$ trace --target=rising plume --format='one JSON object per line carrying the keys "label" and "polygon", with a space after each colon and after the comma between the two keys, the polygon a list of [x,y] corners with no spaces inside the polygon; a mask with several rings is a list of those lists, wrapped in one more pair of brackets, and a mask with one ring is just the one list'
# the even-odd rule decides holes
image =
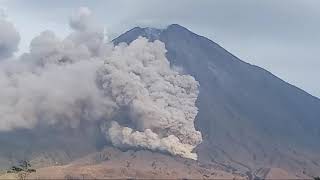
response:
{"label": "rising plume", "polygon": [[[0,116],[0,131],[13,131],[19,129],[33,129],[39,125],[49,128],[78,128],[80,122],[86,121],[100,124],[100,129],[109,143],[120,148],[141,148],[164,152],[189,158],[196,159],[197,155],[191,151],[202,141],[201,133],[194,128],[194,120],[198,110],[195,104],[198,94],[198,83],[192,76],[183,74],[170,67],[170,63],[165,56],[166,52],[165,46],[161,41],[150,42],[144,38],[139,38],[128,45],[122,44],[115,46],[111,43],[105,43],[103,28],[93,22],[91,12],[88,8],[82,7],[72,14],[69,24],[73,31],[70,35],[62,39],[58,37],[51,31],[45,31],[33,39],[30,45],[30,52],[2,61],[0,65]],[[0,24],[1,31],[0,36],[0,42],[4,48],[0,50],[0,57],[10,57],[16,49],[19,40],[17,32],[9,22],[2,20]],[[3,35],[4,31],[11,36]]]}

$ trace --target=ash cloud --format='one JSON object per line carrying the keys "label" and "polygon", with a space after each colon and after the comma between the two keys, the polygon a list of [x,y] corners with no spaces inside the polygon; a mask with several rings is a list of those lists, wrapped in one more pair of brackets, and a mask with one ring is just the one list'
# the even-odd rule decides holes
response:
{"label": "ash cloud", "polygon": [[[121,44],[115,47],[109,43],[104,43],[103,29],[93,23],[90,10],[82,7],[72,15],[69,23],[73,31],[70,35],[63,39],[58,38],[52,31],[46,31],[33,39],[30,45],[30,52],[14,60],[6,60],[0,63],[0,131],[12,131],[18,129],[33,129],[39,125],[53,128],[57,126],[77,129],[81,121],[100,123],[102,132],[110,143],[119,148],[143,148],[153,150],[162,151],[192,159],[196,159],[197,155],[191,151],[202,141],[201,133],[194,128],[194,120],[198,110],[195,104],[198,94],[198,82],[192,77],[188,75],[183,75],[171,68],[169,62],[165,56],[166,51],[163,43],[159,41],[151,42],[141,37],[130,44]],[[0,42],[9,42],[7,46],[17,43],[9,38],[1,36],[2,30],[0,36]],[[0,56],[10,57],[2,51]],[[15,51],[10,50],[11,54]],[[8,28],[12,31],[16,30]]]}
{"label": "ash cloud", "polygon": [[18,45],[20,41],[20,36],[19,34],[12,23],[6,20],[6,16],[3,10],[0,9],[0,61],[8,58],[12,56],[14,52],[16,52],[18,49]]}
{"label": "ash cloud", "polygon": [[70,19],[69,24],[72,29],[81,31],[85,31],[91,28],[93,24],[92,23],[91,14],[92,14],[90,9],[86,7],[81,7],[75,11],[72,15]]}

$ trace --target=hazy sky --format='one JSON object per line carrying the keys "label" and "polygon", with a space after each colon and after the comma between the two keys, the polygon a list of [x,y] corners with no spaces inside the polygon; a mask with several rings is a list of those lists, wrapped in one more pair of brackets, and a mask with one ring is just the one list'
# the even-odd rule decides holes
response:
{"label": "hazy sky", "polygon": [[87,6],[92,10],[98,22],[103,24],[112,38],[135,26],[144,26],[163,27],[173,23],[177,23],[188,28],[195,33],[208,37],[222,46],[244,61],[263,67],[283,79],[299,87],[316,96],[320,97],[320,60],[319,56],[320,48],[319,44],[320,38],[320,0],[314,0],[102,0],[98,1],[90,0],[19,0],[0,0],[0,6],[5,10],[8,17],[15,25],[21,34],[20,52],[28,50],[28,45],[31,39],[42,31],[48,29],[54,30],[58,34],[62,36],[68,33],[68,18],[72,11],[82,6]]}

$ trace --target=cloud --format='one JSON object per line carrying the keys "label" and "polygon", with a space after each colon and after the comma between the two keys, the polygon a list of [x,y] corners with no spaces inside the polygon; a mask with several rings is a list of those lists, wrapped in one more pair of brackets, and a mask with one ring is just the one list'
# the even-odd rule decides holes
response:
{"label": "cloud", "polygon": [[[139,38],[127,46],[123,44],[115,48],[111,56],[106,59],[104,66],[99,73],[101,79],[103,91],[113,99],[117,105],[123,117],[119,119],[120,125],[113,123],[106,132],[106,136],[114,145],[127,146],[133,146],[147,148],[152,147],[153,150],[160,150],[164,149],[173,154],[178,154],[190,158],[196,159],[196,155],[190,151],[202,141],[201,133],[194,128],[194,120],[197,114],[198,110],[195,104],[199,91],[198,84],[193,77],[186,75],[182,75],[170,68],[170,64],[165,55],[166,51],[163,43],[159,41],[151,42],[144,38]],[[172,145],[178,145],[174,148],[167,146],[167,141],[173,141]],[[120,126],[129,126],[127,128]],[[134,136],[132,138],[127,136]]]}
{"label": "cloud", "polygon": [[90,23],[91,23],[90,17],[91,19],[91,11],[86,7],[79,7],[72,15],[69,22],[70,27],[74,29],[74,30],[83,31],[84,31],[90,28],[91,27]]}
{"label": "cloud", "polygon": [[0,60],[2,60],[11,57],[15,51],[16,52],[18,49],[19,42],[20,40],[20,36],[16,29],[15,28],[12,23],[8,22],[5,18],[1,10],[0,11],[1,16],[0,19]]}
{"label": "cloud", "polygon": [[176,136],[172,135],[165,137],[159,137],[159,135],[155,133],[150,129],[147,129],[142,132],[140,131],[135,131],[129,127],[124,127],[120,126],[117,122],[113,121],[108,129],[105,130],[107,137],[111,140],[113,145],[123,148],[133,148],[131,147],[142,148],[157,151],[163,151],[171,153],[173,155],[179,155],[183,157],[196,160],[197,158],[197,154],[192,152],[195,146],[188,144],[183,144]]}
{"label": "cloud", "polygon": [[[184,75],[170,68],[170,64],[165,55],[166,51],[164,44],[160,41],[150,42],[142,37],[129,44],[121,44],[115,47],[111,44],[105,44],[103,32],[99,30],[92,20],[88,21],[91,13],[87,8],[79,8],[79,15],[88,17],[83,24],[83,19],[72,17],[70,25],[74,25],[73,32],[64,39],[60,39],[51,31],[45,31],[33,39],[30,45],[30,52],[26,53],[14,60],[6,60],[0,63],[0,131],[14,131],[20,129],[28,129],[36,131],[39,126],[43,128],[77,129],[83,124],[87,124],[87,130],[98,124],[107,141],[119,148],[146,148],[152,150],[163,151],[188,158],[196,159],[197,155],[191,152],[202,140],[201,133],[195,130],[194,120],[198,110],[195,104],[199,92],[198,88],[199,84],[194,78],[188,75]],[[73,24],[81,24],[86,26],[77,26]]]}

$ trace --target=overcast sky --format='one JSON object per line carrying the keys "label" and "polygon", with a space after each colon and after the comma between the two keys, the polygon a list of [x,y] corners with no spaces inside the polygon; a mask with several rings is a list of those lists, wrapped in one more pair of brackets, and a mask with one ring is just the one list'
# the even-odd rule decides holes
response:
{"label": "overcast sky", "polygon": [[0,7],[5,9],[8,19],[14,23],[21,35],[20,52],[28,50],[28,45],[31,39],[42,31],[48,29],[53,30],[60,36],[66,35],[69,31],[68,26],[68,18],[72,11],[82,6],[87,6],[92,10],[98,22],[104,25],[112,38],[136,26],[164,27],[175,22],[186,27],[196,33],[207,37],[216,42],[241,59],[245,61],[262,67],[290,83],[295,85],[320,98],[320,60],[319,56],[320,48],[319,44],[320,36],[320,0],[314,0],[103,0],[99,1],[87,0],[0,0]]}

